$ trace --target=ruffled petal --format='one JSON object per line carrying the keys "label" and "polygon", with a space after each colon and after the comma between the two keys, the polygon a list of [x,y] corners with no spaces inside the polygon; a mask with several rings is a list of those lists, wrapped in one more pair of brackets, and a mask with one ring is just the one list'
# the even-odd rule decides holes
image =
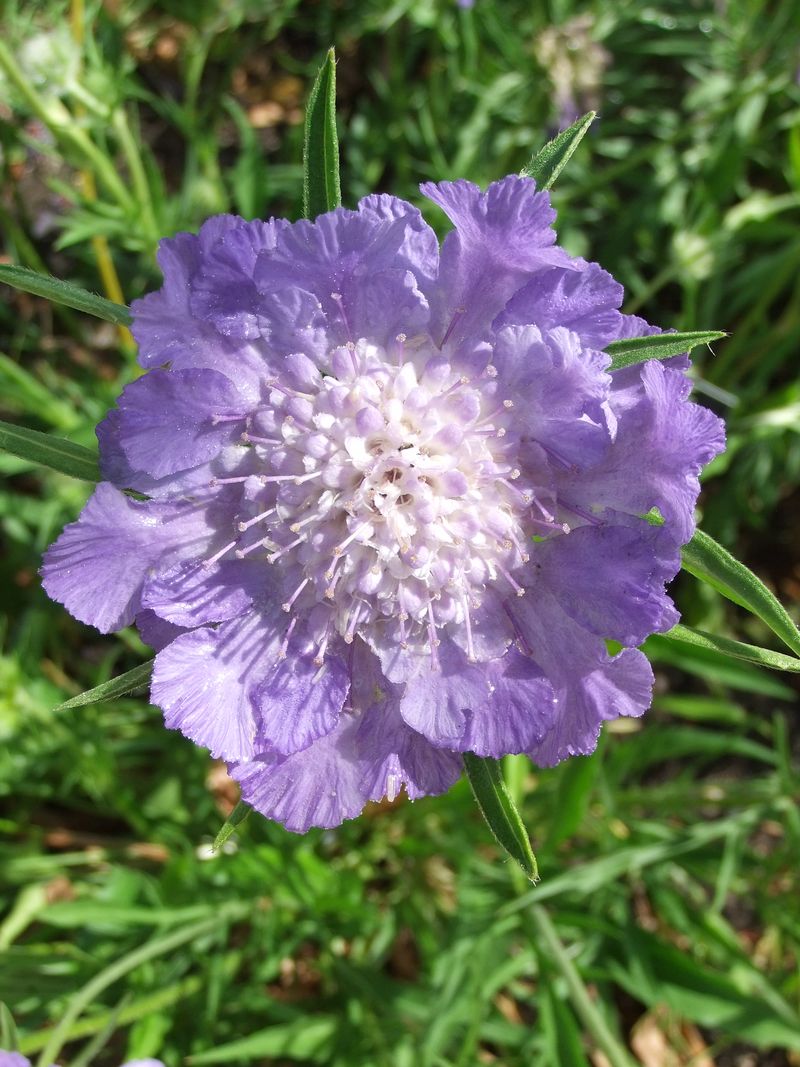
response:
{"label": "ruffled petal", "polygon": [[438,665],[430,665],[406,686],[400,702],[400,710],[405,722],[435,745],[497,758],[505,754],[523,752],[540,742],[552,724],[556,708],[553,688],[537,664],[512,647],[500,660],[470,664],[461,650],[452,642],[443,642],[437,652]]}
{"label": "ruffled petal", "polygon": [[214,757],[234,761],[251,759],[255,755],[258,718],[254,693],[277,662],[281,637],[275,613],[254,612],[222,624],[218,629],[202,628],[180,636],[156,656],[152,680],[151,701],[163,710],[166,727],[179,730],[192,741],[209,749]]}
{"label": "ruffled petal", "polygon": [[493,321],[516,291],[535,274],[553,266],[569,267],[572,261],[560,248],[553,247],[556,235],[552,227],[555,216],[547,192],[536,192],[535,181],[511,175],[490,185],[485,193],[472,183],[465,181],[426,183],[420,186],[422,193],[444,210],[455,226],[455,230],[447,236],[442,247],[439,276],[435,292],[431,298],[431,334],[437,342],[455,349],[468,338],[477,338],[488,332]]}
{"label": "ruffled petal", "polygon": [[289,755],[307,748],[314,742],[331,732],[336,726],[350,687],[350,677],[347,667],[340,657],[328,654],[322,667],[316,664],[310,656],[297,656],[290,644],[286,657],[255,691],[255,700],[261,724],[261,737],[266,747],[280,754]]}
{"label": "ruffled petal", "polygon": [[623,287],[597,264],[575,259],[570,268],[556,267],[538,274],[515,294],[493,324],[495,329],[514,324],[520,325],[533,324],[544,330],[561,326],[578,335],[583,347],[598,350],[620,337],[624,328],[623,317],[618,310],[624,295]]}
{"label": "ruffled petal", "polygon": [[361,785],[368,799],[378,801],[385,798],[393,801],[404,787],[411,800],[444,792],[461,776],[462,764],[459,754],[435,747],[424,737],[405,723],[399,709],[402,687],[394,685],[383,676],[379,661],[362,642],[355,645],[350,702],[361,715],[357,738],[357,749],[363,768]]}
{"label": "ruffled petal", "polygon": [[603,640],[584,630],[569,617],[551,594],[542,589],[536,597],[524,596],[512,607],[524,642],[552,685],[556,695],[557,711],[553,724],[542,741],[528,749],[529,756],[540,766],[551,766],[570,756],[590,754],[596,747],[602,722],[621,716],[639,716],[649,707],[652,697],[653,673],[645,656],[637,650],[627,649],[613,657],[608,655]]}
{"label": "ruffled petal", "polygon": [[495,361],[501,393],[515,405],[514,427],[525,441],[532,440],[542,447],[556,466],[567,468],[571,466],[590,467],[604,454],[611,441],[604,408],[611,379],[605,372],[609,360],[607,356],[583,348],[577,335],[560,326],[543,334],[537,326],[513,326],[503,328],[498,334],[495,349]]}
{"label": "ruffled petal", "polygon": [[[415,326],[427,321],[427,302],[415,282],[414,266],[421,262],[420,272],[430,273],[432,267],[429,231],[416,208],[401,201],[387,197],[369,199],[354,212],[341,208],[318,217],[313,223],[302,219],[280,232],[274,249],[260,255],[255,274],[259,289],[265,294],[288,288],[298,288],[315,296],[327,320],[329,340],[332,346],[365,337],[376,344],[389,344],[398,331],[397,309]],[[376,299],[382,299],[389,314],[382,319],[373,315]],[[304,351],[300,337],[289,350]],[[271,330],[269,310],[265,311],[266,329]]]}
{"label": "ruffled petal", "polygon": [[651,359],[637,368],[642,388],[638,398],[629,394],[629,405],[618,411],[618,427],[615,441],[601,462],[585,473],[565,473],[558,495],[566,507],[576,503],[583,511],[599,514],[619,512],[629,515],[643,516],[656,506],[666,521],[666,527],[681,544],[689,541],[694,530],[694,506],[700,490],[698,476],[703,466],[724,448],[724,425],[712,412],[687,400],[690,383],[681,371]]}
{"label": "ruffled petal", "polygon": [[344,714],[335,729],[303,750],[288,756],[263,751],[252,761],[235,763],[229,767],[229,773],[240,785],[243,799],[262,814],[279,822],[292,832],[303,833],[313,827],[332,828],[360,814],[367,800],[360,781],[363,773],[357,750],[356,739],[359,722],[357,717]]}
{"label": "ruffled petal", "polygon": [[143,472],[156,479],[208,463],[241,434],[249,407],[229,378],[217,371],[206,369],[171,371],[155,369],[127,386],[118,400],[119,413],[114,426],[115,437],[132,469]]}
{"label": "ruffled petal", "polygon": [[187,632],[187,628],[170,623],[160,617],[154,612],[148,609],[138,612],[133,621],[143,642],[151,647],[156,651],[160,651],[182,634]]}
{"label": "ruffled petal", "polygon": [[627,646],[639,645],[652,633],[666,631],[678,622],[679,616],[663,585],[672,579],[680,569],[680,554],[673,538],[663,530],[641,520],[630,526],[582,526],[563,536],[531,546],[530,595],[535,599],[543,585],[550,590],[563,610],[579,625],[600,637],[613,639]]}
{"label": "ruffled petal", "polygon": [[220,234],[206,233],[205,226],[201,229],[198,237],[202,250],[201,262],[193,280],[189,302],[191,313],[195,318],[212,323],[221,335],[240,340],[253,340],[261,337],[260,308],[260,296],[254,281],[255,266],[260,253],[274,247],[278,233],[287,223],[282,220],[254,221],[237,220],[237,225],[228,227]]}
{"label": "ruffled petal", "polygon": [[72,615],[106,633],[130,624],[140,608],[140,593],[147,573],[166,552],[200,555],[212,545],[220,527],[225,525],[226,503],[219,500],[204,506],[193,503],[164,503],[134,501],[107,483],[100,483],[76,522],[67,526],[59,538],[46,552],[41,572],[44,587],[49,596],[65,605]]}
{"label": "ruffled petal", "polygon": [[112,409],[96,428],[99,447],[99,463],[102,478],[121,489],[131,489],[156,499],[208,489],[213,479],[253,473],[255,461],[253,450],[242,445],[228,445],[209,461],[192,468],[158,478],[133,468],[121,444],[120,433],[122,414],[119,409]]}
{"label": "ruffled petal", "polygon": [[153,611],[163,619],[178,626],[191,627],[226,621],[248,612],[256,598],[263,594],[270,574],[262,561],[231,559],[208,566],[201,562],[186,561],[159,568],[146,578],[141,598],[142,606]]}

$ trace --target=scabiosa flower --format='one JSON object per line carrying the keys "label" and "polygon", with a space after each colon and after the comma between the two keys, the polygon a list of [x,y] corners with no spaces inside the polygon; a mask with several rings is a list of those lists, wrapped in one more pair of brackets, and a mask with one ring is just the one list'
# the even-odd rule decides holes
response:
{"label": "scabiosa flower", "polygon": [[[415,207],[389,196],[368,196],[354,210],[337,209],[311,222],[253,221],[222,215],[161,245],[164,288],[133,304],[134,328],[146,374],[128,386],[98,431],[104,482],[46,555],[44,587],[78,618],[108,632],[134,621],[156,654],[151,697],[173,727],[226,761],[247,802],[295,832],[356,817],[368,800],[441,793],[457,779],[464,750],[491,757],[524,752],[542,766],[594,750],[603,719],[643,713],[651,701],[652,672],[637,644],[678,619],[663,586],[679,568],[679,546],[691,536],[699,470],[724,445],[720,420],[688,400],[687,359],[645,363],[611,374],[603,347],[618,338],[656,332],[642,320],[619,313],[623,290],[600,266],[570,257],[556,245],[548,196],[527,178],[507,177],[482,192],[465,180],[421,187],[455,224],[441,247]],[[665,522],[655,527],[643,517],[655,507]],[[606,639],[624,646],[611,656]]]}

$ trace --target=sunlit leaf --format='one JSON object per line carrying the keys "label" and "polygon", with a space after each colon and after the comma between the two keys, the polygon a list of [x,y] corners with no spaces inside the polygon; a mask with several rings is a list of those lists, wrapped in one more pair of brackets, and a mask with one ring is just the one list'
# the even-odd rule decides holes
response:
{"label": "sunlit leaf", "polygon": [[463,759],[468,779],[479,807],[491,831],[498,843],[519,865],[531,881],[538,880],[538,868],[529,838],[518,811],[509,794],[502,776],[501,766],[497,761],[477,756],[471,753],[465,753]]}
{"label": "sunlit leaf", "polygon": [[306,111],[303,159],[303,212],[306,218],[313,218],[341,205],[341,192],[339,172],[339,151],[336,124],[336,62],[334,49],[330,48],[311,90]]}
{"label": "sunlit leaf", "polygon": [[0,448],[35,464],[44,466],[72,477],[96,483],[101,477],[96,454],[84,447],[68,440],[23,427],[0,421]]}
{"label": "sunlit leaf", "polygon": [[535,154],[521,172],[522,176],[533,178],[540,189],[550,189],[577,148],[596,116],[596,112],[590,111],[544,146],[539,152]]}
{"label": "sunlit leaf", "polygon": [[689,351],[693,348],[703,344],[708,344],[727,336],[723,331],[691,331],[679,333],[667,333],[624,339],[607,344],[605,351],[612,356],[611,372],[651,359],[667,359]]}
{"label": "sunlit leaf", "polygon": [[20,266],[1,264],[0,269],[0,281],[21,290],[47,299],[55,303],[65,305],[117,325],[126,326],[131,324],[132,318],[130,311],[126,306],[116,303],[73,284]]}
{"label": "sunlit leaf", "polygon": [[100,685],[69,699],[56,707],[55,711],[61,711],[109,700],[126,695],[146,687],[149,682],[153,668],[152,659]]}
{"label": "sunlit leaf", "polygon": [[800,632],[791,617],[775,596],[753,572],[707,534],[697,529],[692,539],[683,549],[683,567],[697,578],[706,582],[729,599],[744,607],[760,618],[796,655],[800,656]]}

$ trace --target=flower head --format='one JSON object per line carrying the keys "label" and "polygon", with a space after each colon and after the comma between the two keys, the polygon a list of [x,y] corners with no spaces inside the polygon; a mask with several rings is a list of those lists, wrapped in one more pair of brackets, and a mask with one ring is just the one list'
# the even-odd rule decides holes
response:
{"label": "flower head", "polygon": [[[603,719],[643,713],[650,701],[653,674],[636,645],[678,619],[663,587],[679,567],[679,546],[691,536],[700,467],[723,447],[720,420],[688,400],[687,358],[611,372],[603,348],[614,339],[657,331],[620,311],[622,289],[600,266],[570,257],[556,245],[549,200],[530,179],[509,177],[481,191],[465,181],[421,187],[455,224],[441,248],[415,207],[389,196],[367,196],[354,211],[338,209],[311,222],[249,222],[223,215],[160,246],[164,287],[134,304],[134,329],[146,374],[125,389],[115,409],[98,428],[104,478],[82,514],[47,552],[44,587],[77,617],[107,632],[133,622],[157,649],[151,697],[168,724],[227,761],[248,802],[293,830],[333,825],[358,814],[369,799],[442,792],[457,778],[464,750],[491,757],[523,752],[544,766],[594,749]],[[656,527],[643,518],[655,507],[665,521]],[[615,657],[607,653],[606,638],[625,646]]]}

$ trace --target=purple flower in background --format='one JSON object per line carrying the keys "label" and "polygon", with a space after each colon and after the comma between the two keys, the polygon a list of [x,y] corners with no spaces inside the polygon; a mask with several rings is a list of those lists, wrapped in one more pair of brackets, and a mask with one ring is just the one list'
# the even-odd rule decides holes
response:
{"label": "purple flower in background", "polygon": [[[20,1053],[8,1051],[0,1049],[0,1067],[31,1067],[30,1061]],[[142,1059],[140,1060],[129,1061],[122,1067],[165,1067],[161,1061],[153,1059]]]}
{"label": "purple flower in background", "polygon": [[[134,304],[134,329],[146,374],[125,389],[117,407],[98,428],[104,483],[45,556],[44,587],[78,618],[108,632],[134,622],[157,651],[151,696],[169,725],[227,761],[246,801],[295,832],[356,817],[368,800],[442,793],[458,778],[464,750],[491,757],[524,752],[542,766],[594,750],[603,720],[644,712],[651,700],[652,671],[636,644],[678,620],[663,586],[679,568],[679,548],[692,534],[699,471],[723,446],[723,429],[715,415],[688,401],[687,359],[645,363],[611,374],[603,347],[619,338],[657,332],[640,319],[619,313],[623,289],[597,265],[569,257],[555,242],[549,198],[528,178],[507,177],[482,192],[465,180],[421,187],[455,224],[441,247],[415,207],[389,196],[367,196],[354,211],[338,209],[311,222],[252,222],[223,215],[161,244],[164,287]],[[665,522],[655,527],[643,517],[655,507]],[[610,656],[606,638],[624,647]]]}

